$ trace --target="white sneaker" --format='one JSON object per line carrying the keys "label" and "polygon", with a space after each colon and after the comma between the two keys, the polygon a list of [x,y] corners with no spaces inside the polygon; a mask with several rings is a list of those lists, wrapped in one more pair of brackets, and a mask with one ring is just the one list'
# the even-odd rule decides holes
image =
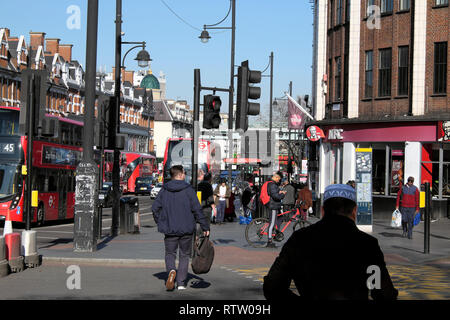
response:
{"label": "white sneaker", "polygon": [[178,286],[177,289],[180,290],[184,290],[187,288],[184,286]]}

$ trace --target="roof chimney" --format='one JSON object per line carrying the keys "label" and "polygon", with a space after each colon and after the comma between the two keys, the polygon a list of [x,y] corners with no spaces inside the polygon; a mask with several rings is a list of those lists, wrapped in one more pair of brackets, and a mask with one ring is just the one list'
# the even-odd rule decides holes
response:
{"label": "roof chimney", "polygon": [[125,69],[125,72],[123,82],[126,82],[127,81],[131,83],[132,84],[134,84],[134,71],[126,71]]}
{"label": "roof chimney", "polygon": [[60,44],[58,53],[59,53],[61,57],[63,57],[64,60],[69,62],[72,61],[72,49],[73,45],[69,44]]}
{"label": "roof chimney", "polygon": [[44,41],[46,33],[42,32],[31,32],[30,30],[30,45],[32,49],[33,50],[37,50],[39,46],[42,46],[43,50],[44,48]]}
{"label": "roof chimney", "polygon": [[54,54],[59,53],[59,45],[60,39],[56,38],[50,38],[46,39],[46,47],[45,51],[51,53],[51,55],[56,55]]}

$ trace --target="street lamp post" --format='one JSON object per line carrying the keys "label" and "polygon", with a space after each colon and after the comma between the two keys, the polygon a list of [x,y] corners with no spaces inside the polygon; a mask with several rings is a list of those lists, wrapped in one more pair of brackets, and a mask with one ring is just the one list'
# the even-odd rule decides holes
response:
{"label": "street lamp post", "polygon": [[98,213],[97,211],[98,193],[97,183],[98,175],[98,169],[93,157],[94,133],[94,126],[95,112],[94,108],[96,97],[96,73],[97,51],[98,19],[98,0],[88,0],[88,6],[87,29],[86,52],[86,79],[85,83],[86,91],[86,100],[84,117],[83,158],[77,167],[76,174],[75,216],[74,223],[74,251],[79,252],[93,252],[97,250],[97,235],[95,231],[97,224],[96,218]]}
{"label": "street lamp post", "polygon": [[[290,184],[291,178],[291,172],[289,172],[289,168],[293,169],[292,168],[291,153],[291,130],[289,127],[289,122],[288,125],[289,134],[288,139],[288,181]],[[292,81],[290,81],[289,86],[289,95],[292,96]]]}
{"label": "street lamp post", "polygon": [[112,215],[111,236],[118,236],[119,226],[120,204],[120,151],[117,147],[117,134],[120,133],[120,100],[121,78],[121,71],[125,61],[121,62],[122,44],[139,44],[129,50],[128,50],[124,57],[132,50],[139,47],[143,47],[135,60],[138,60],[138,64],[140,67],[144,67],[148,66],[148,62],[151,61],[150,56],[147,51],[145,51],[146,42],[122,42],[122,0],[116,0],[116,17],[115,24],[116,28],[115,63],[115,89],[114,93],[115,101],[115,110],[111,113],[109,139],[111,144],[109,147],[113,146],[114,151],[113,168],[112,176],[113,198]]}
{"label": "street lamp post", "polygon": [[[215,24],[211,25],[204,25],[204,29],[199,37],[203,43],[207,43],[211,37],[210,36],[206,29],[231,29],[232,36],[231,37],[231,52],[230,75],[229,100],[228,134],[229,147],[228,150],[230,159],[233,146],[233,138],[232,134],[233,126],[233,108],[234,104],[233,100],[234,94],[234,75],[235,53],[235,49],[236,9],[236,0],[230,0],[230,8],[227,15],[219,22]],[[232,27],[215,27],[224,21],[228,16],[231,11],[232,17]],[[232,178],[232,171],[231,173],[232,164],[228,164],[228,180],[231,188]]]}

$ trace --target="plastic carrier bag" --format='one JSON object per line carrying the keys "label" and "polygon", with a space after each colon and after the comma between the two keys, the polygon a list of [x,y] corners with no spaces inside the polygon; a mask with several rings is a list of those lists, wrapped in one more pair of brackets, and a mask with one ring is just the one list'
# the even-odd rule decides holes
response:
{"label": "plastic carrier bag", "polygon": [[401,213],[400,211],[396,209],[393,213],[392,216],[391,227],[396,228],[397,228],[401,227],[402,223],[401,222],[402,218]]}

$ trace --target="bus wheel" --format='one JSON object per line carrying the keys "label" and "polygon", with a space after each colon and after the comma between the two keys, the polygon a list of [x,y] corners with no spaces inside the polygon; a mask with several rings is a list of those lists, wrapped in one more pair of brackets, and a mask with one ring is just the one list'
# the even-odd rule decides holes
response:
{"label": "bus wheel", "polygon": [[45,214],[43,204],[39,205],[37,212],[37,226],[43,226],[45,219]]}

